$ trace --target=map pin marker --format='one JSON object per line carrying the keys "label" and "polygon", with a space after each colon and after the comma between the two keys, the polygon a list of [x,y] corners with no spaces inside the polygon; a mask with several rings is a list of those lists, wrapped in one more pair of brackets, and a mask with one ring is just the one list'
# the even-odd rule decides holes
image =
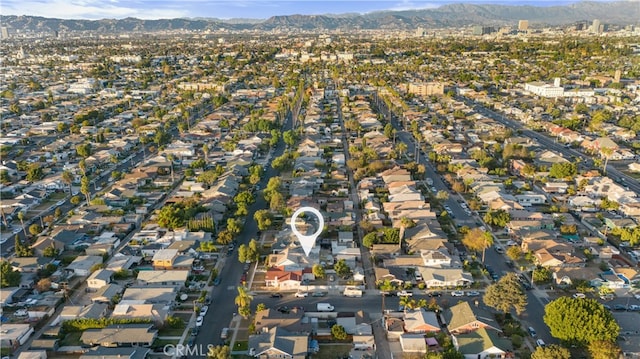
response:
{"label": "map pin marker", "polygon": [[[291,227],[292,231],[298,239],[307,257],[314,245],[317,238],[323,230],[324,226],[324,219],[322,215],[316,208],[310,207],[302,207],[295,211],[291,218]],[[297,218],[300,214],[307,212],[314,214],[318,219],[319,223],[318,228],[314,234],[310,235],[304,235],[297,230],[296,226],[296,222]]]}

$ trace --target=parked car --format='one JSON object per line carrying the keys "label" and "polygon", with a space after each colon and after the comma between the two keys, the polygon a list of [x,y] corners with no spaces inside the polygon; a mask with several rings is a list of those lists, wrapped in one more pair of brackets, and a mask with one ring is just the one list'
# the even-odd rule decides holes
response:
{"label": "parked car", "polygon": [[303,298],[308,296],[308,292],[298,292],[293,295],[297,298]]}
{"label": "parked car", "polygon": [[312,295],[312,297],[322,297],[326,296],[326,293],[324,292],[313,292]]}
{"label": "parked car", "polygon": [[466,296],[471,297],[478,296],[481,294],[477,291],[467,291],[466,294]]}
{"label": "parked car", "polygon": [[214,286],[218,286],[220,284],[221,280],[219,276],[215,278],[213,282],[213,284]]}
{"label": "parked car", "polygon": [[451,294],[452,297],[460,297],[464,296],[464,291],[452,291]]}
{"label": "parked car", "polygon": [[537,334],[533,327],[528,327],[528,331],[529,333],[532,337],[536,337]]}
{"label": "parked car", "polygon": [[204,306],[200,308],[200,316],[203,316],[204,317],[208,311],[208,306]]}
{"label": "parked car", "polygon": [[584,293],[575,293],[573,296],[573,298],[579,298],[583,299],[587,297],[586,296]]}
{"label": "parked car", "polygon": [[541,339],[537,339],[536,341],[536,345],[540,347],[545,347],[545,342]]}
{"label": "parked car", "polygon": [[629,311],[640,311],[640,305],[629,305],[627,309]]}
{"label": "parked car", "polygon": [[280,293],[272,293],[271,296],[271,298],[281,298],[284,296]]}
{"label": "parked car", "polygon": [[615,304],[613,307],[613,310],[618,311],[626,311],[628,309],[626,305],[619,304]]}
{"label": "parked car", "polygon": [[196,326],[199,327],[203,325],[204,316],[203,318],[203,316],[199,316],[198,318],[197,316],[196,322]]}
{"label": "parked car", "polygon": [[441,297],[443,293],[435,291],[433,292],[427,292],[427,295],[430,297]]}
{"label": "parked car", "polygon": [[398,291],[397,294],[398,297],[407,296],[413,296],[413,293],[405,290],[401,290],[403,291]]}

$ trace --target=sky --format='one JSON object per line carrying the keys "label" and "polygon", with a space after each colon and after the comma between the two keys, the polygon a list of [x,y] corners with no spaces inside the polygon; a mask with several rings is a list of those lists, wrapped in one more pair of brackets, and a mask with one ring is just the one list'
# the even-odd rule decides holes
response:
{"label": "sky", "polygon": [[451,3],[462,3],[549,6],[574,3],[580,0],[433,0],[274,0],[78,0],[0,0],[0,15],[27,15],[67,19],[119,19],[130,17],[144,19],[177,18],[215,18],[224,19],[239,18],[266,19],[272,16],[297,14],[310,15],[354,13],[362,14],[376,11],[422,9],[434,8]]}

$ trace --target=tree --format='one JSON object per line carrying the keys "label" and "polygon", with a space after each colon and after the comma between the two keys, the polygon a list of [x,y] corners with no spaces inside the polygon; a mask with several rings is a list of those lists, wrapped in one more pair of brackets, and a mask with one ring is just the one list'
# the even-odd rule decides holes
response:
{"label": "tree", "polygon": [[72,190],[72,186],[74,179],[74,177],[72,173],[68,170],[64,170],[61,175],[61,177],[62,181],[68,185],[69,189],[69,193],[71,194]]}
{"label": "tree", "polygon": [[588,348],[590,354],[592,359],[602,359],[619,358],[621,351],[619,346],[615,342],[609,341],[596,340],[589,343]]}
{"label": "tree", "polygon": [[323,266],[319,264],[314,264],[312,268],[312,272],[315,277],[321,279],[325,277],[325,271]]}
{"label": "tree", "polygon": [[575,163],[567,162],[563,163],[554,163],[551,167],[549,171],[549,176],[554,178],[561,179],[569,179],[574,178],[577,174],[577,167]]}
{"label": "tree", "polygon": [[558,345],[549,345],[545,347],[537,347],[535,351],[531,354],[531,359],[571,359],[571,354],[569,350],[565,348]]}
{"label": "tree", "polygon": [[568,343],[583,346],[596,341],[607,341],[614,342],[619,334],[620,328],[610,312],[601,304],[594,299],[580,298],[574,298],[563,296],[545,305],[544,323],[550,328],[552,336]]}
{"label": "tree", "polygon": [[89,157],[90,156],[92,151],[91,146],[89,143],[84,143],[86,144],[81,144],[76,146],[76,152],[80,157],[85,158]]}
{"label": "tree", "polygon": [[447,191],[441,190],[442,191],[438,191],[436,195],[436,199],[440,201],[445,201],[449,198],[449,194]]}
{"label": "tree", "polygon": [[26,237],[28,236],[26,230],[24,223],[25,213],[26,212],[21,211],[19,213],[18,211],[17,217],[19,220],[21,224],[22,229],[25,236]]}
{"label": "tree", "polygon": [[233,235],[240,233],[242,229],[242,225],[240,221],[234,218],[228,218],[227,221],[227,225],[226,230],[230,232]]}
{"label": "tree", "polygon": [[290,147],[294,147],[293,146],[297,140],[297,137],[294,131],[292,130],[288,130],[283,133],[283,139],[286,145]]}
{"label": "tree", "polygon": [[91,195],[90,186],[90,182],[89,178],[85,175],[81,178],[81,183],[80,192],[84,194],[86,199],[87,205],[88,206],[90,205]]}
{"label": "tree", "polygon": [[513,246],[509,246],[507,249],[506,253],[509,258],[515,261],[516,260],[518,260],[522,255],[522,250],[520,247],[520,246],[515,245]]}
{"label": "tree", "polygon": [[2,288],[11,287],[15,287],[19,285],[21,280],[21,273],[18,271],[13,269],[11,265],[8,261],[4,260],[0,260],[0,287]]}
{"label": "tree", "polygon": [[254,262],[258,260],[260,255],[257,242],[255,239],[251,239],[248,245],[243,244],[239,246],[238,251],[238,258],[241,263],[250,262]]}
{"label": "tree", "polygon": [[27,171],[26,178],[28,181],[32,181],[32,182],[40,180],[44,178],[44,174],[43,169],[41,165],[37,163],[33,163],[28,166]]}
{"label": "tree", "polygon": [[36,285],[36,289],[41,293],[49,291],[51,287],[51,280],[48,278],[43,278],[38,281]]}
{"label": "tree", "polygon": [[43,250],[43,256],[46,257],[54,258],[59,254],[59,250],[52,245],[48,247]]}
{"label": "tree", "polygon": [[33,255],[33,249],[30,247],[24,244],[20,239],[18,235],[16,235],[14,239],[14,245],[15,255],[18,257],[32,257]]}
{"label": "tree", "polygon": [[334,265],[334,269],[337,275],[343,278],[347,277],[351,272],[351,270],[344,259],[339,259]]}
{"label": "tree", "polygon": [[490,247],[493,243],[493,237],[490,232],[484,231],[479,228],[474,228],[465,234],[462,240],[462,242],[465,246],[471,250],[476,251],[482,251],[482,262],[484,262],[485,252],[486,248]]}
{"label": "tree", "polygon": [[501,228],[505,227],[510,222],[511,218],[509,213],[502,209],[497,210],[491,210],[485,214],[484,218],[483,218],[485,222],[493,226]]}
{"label": "tree", "polygon": [[600,149],[601,156],[604,157],[605,160],[603,166],[603,173],[606,175],[608,162],[612,155],[614,151],[614,149],[612,148],[604,147]]}
{"label": "tree", "polygon": [[[238,307],[239,308],[239,312],[242,316],[240,309],[244,308],[248,308],[250,311],[251,300],[252,302],[253,296],[249,295],[245,287],[244,286],[240,286],[238,287],[237,288],[238,294],[235,299],[235,303]],[[249,317],[244,315],[243,315],[245,319]]]}
{"label": "tree", "polygon": [[271,210],[274,211],[278,211],[282,210],[285,206],[286,205],[284,197],[280,192],[274,192],[271,196],[271,198],[269,204]]}
{"label": "tree", "polygon": [[550,270],[544,267],[538,266],[540,267],[535,268],[532,273],[532,279],[534,283],[545,283],[551,281],[552,276]]}
{"label": "tree", "polygon": [[29,233],[34,236],[35,236],[42,232],[43,228],[38,224],[32,224],[29,228]]}
{"label": "tree", "polygon": [[267,229],[272,225],[273,217],[270,211],[269,211],[265,209],[261,209],[263,210],[259,210],[254,213],[254,219],[256,220],[258,227],[258,229],[262,231]]}
{"label": "tree", "polygon": [[488,286],[482,299],[485,304],[495,309],[504,313],[508,313],[513,308],[519,316],[525,309],[527,304],[527,297],[514,273],[508,273],[497,282]]}
{"label": "tree", "polygon": [[231,243],[233,240],[233,234],[227,230],[223,230],[218,233],[217,242],[224,245]]}
{"label": "tree", "polygon": [[207,358],[210,359],[227,359],[231,357],[230,350],[229,346],[224,345],[221,345],[217,346],[213,346],[209,347],[209,351],[207,354]]}
{"label": "tree", "polygon": [[331,332],[334,339],[339,340],[343,340],[347,339],[347,334],[343,326],[336,324],[334,324],[331,328]]}
{"label": "tree", "polygon": [[403,142],[399,142],[396,144],[396,148],[395,148],[401,158],[404,154],[405,154],[408,148],[408,146]]}

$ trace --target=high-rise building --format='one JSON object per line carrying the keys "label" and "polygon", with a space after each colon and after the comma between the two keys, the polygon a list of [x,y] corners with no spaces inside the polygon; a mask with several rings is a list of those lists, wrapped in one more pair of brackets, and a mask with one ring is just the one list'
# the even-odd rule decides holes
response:
{"label": "high-rise building", "polygon": [[0,26],[0,38],[4,39],[8,39],[9,38],[8,29],[6,26],[2,26],[1,28]]}
{"label": "high-rise building", "polygon": [[529,26],[529,24],[528,20],[519,20],[518,25],[518,30],[521,31],[527,31]]}
{"label": "high-rise building", "polygon": [[478,25],[473,27],[473,35],[482,35],[489,34],[495,32],[495,30],[493,27],[487,26],[482,26]]}
{"label": "high-rise building", "polygon": [[592,33],[600,33],[601,27],[601,25],[600,20],[596,19],[594,19],[592,23],[591,30]]}

